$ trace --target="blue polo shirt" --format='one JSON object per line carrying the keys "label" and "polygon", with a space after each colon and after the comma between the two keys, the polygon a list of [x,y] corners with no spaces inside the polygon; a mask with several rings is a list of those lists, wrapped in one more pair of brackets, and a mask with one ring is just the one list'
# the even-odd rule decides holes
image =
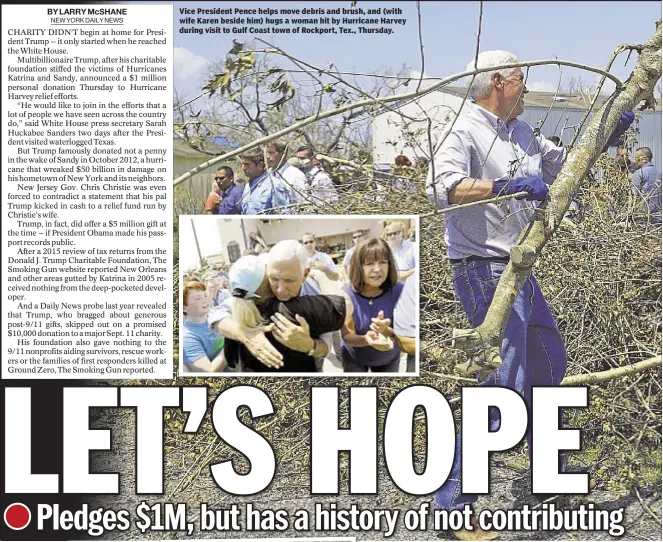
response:
{"label": "blue polo shirt", "polygon": [[240,204],[243,194],[243,190],[237,187],[237,186],[234,182],[225,190],[218,214],[241,214],[241,208]]}

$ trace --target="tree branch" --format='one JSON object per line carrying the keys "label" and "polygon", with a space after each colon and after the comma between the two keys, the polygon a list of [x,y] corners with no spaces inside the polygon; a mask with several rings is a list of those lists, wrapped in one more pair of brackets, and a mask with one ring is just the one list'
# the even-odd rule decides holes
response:
{"label": "tree branch", "polygon": [[548,60],[514,63],[463,72],[447,77],[432,85],[423,89],[403,94],[379,98],[371,98],[359,101],[312,115],[294,123],[290,126],[258,139],[247,145],[209,160],[191,169],[174,180],[172,185],[176,186],[191,178],[196,174],[232,157],[242,154],[249,150],[296,131],[312,123],[358,108],[379,104],[385,104],[418,97],[432,92],[457,80],[479,73],[507,68],[548,65],[564,65],[584,69],[595,73],[604,74],[609,78],[614,81],[618,89],[622,87],[622,82],[615,76],[597,68],[577,63],[555,59]]}

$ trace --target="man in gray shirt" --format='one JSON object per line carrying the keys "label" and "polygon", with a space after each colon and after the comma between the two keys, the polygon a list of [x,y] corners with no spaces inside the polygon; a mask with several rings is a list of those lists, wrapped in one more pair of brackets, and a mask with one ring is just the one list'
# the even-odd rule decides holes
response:
{"label": "man in gray shirt", "polygon": [[[427,189],[428,198],[440,207],[491,199],[496,196],[526,192],[524,199],[513,199],[461,209],[445,214],[445,238],[452,267],[454,287],[472,327],[477,327],[483,322],[501,276],[509,260],[510,250],[548,192],[548,188],[562,168],[565,150],[539,135],[526,123],[516,118],[524,112],[524,95],[528,92],[521,68],[506,68],[477,74],[470,90],[473,102],[465,105],[452,130],[434,157],[434,179],[429,175]],[[567,360],[564,343],[536,279],[532,275],[520,291],[504,335],[501,354],[503,366],[484,379],[479,378],[479,385],[508,387],[522,394],[530,407],[532,386],[560,385],[565,373]],[[457,451],[450,475],[435,497],[436,508],[449,510],[458,509],[477,500],[477,495],[461,494],[460,439],[458,434]],[[519,62],[515,56],[504,51],[489,51],[478,55],[478,69]],[[473,529],[454,532],[457,538],[465,540],[485,540],[495,538],[497,533],[483,531],[477,526]],[[500,422],[498,409],[491,409],[490,430],[497,431]],[[530,455],[532,450],[531,425],[527,432]],[[619,125],[624,132],[630,123],[627,119]],[[467,71],[475,69],[473,61],[468,64]]]}

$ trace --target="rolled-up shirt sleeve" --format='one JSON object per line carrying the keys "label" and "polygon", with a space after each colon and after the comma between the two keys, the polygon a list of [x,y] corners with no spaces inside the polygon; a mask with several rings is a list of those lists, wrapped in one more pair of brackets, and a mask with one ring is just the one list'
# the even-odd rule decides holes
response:
{"label": "rolled-up shirt sleeve", "polygon": [[541,153],[542,163],[543,181],[547,184],[552,184],[561,170],[563,165],[566,152],[565,148],[556,146],[551,141],[544,137],[538,136]]}
{"label": "rolled-up shirt sleeve", "polygon": [[[436,154],[433,163],[435,168],[429,167],[427,183],[427,194],[429,201],[441,208],[449,207],[448,194],[463,178],[470,177],[471,165],[471,150],[465,139],[466,137],[462,131],[455,131],[448,134],[441,148]],[[436,177],[433,179],[433,172]]]}
{"label": "rolled-up shirt sleeve", "polygon": [[232,317],[232,297],[227,297],[229,298],[224,299],[222,303],[215,307],[211,309],[207,319],[209,325],[212,326],[216,323],[228,317]]}

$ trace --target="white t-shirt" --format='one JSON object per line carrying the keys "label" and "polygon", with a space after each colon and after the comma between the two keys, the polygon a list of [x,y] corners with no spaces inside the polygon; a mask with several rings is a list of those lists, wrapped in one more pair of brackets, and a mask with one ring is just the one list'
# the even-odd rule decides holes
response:
{"label": "white t-shirt", "polygon": [[391,248],[399,271],[407,271],[416,267],[417,265],[417,251],[415,243],[409,240],[404,240],[400,247],[396,249]]}
{"label": "white t-shirt", "polygon": [[308,188],[308,185],[306,177],[304,173],[296,167],[286,161],[278,170],[272,172],[272,175],[281,180],[287,185],[291,195],[292,203],[299,203],[302,199],[301,194],[306,192]]}
{"label": "white t-shirt", "polygon": [[317,250],[312,257],[311,255],[308,260],[309,265],[311,265],[313,261],[321,261],[325,266],[325,268],[333,272],[337,273],[336,266],[331,257],[327,254],[323,253]]}
{"label": "white t-shirt", "polygon": [[416,337],[416,321],[418,320],[417,301],[417,297],[418,293],[416,289],[417,279],[416,274],[407,278],[402,292],[397,302],[393,313],[394,317],[393,327],[396,334],[400,336],[409,337]]}
{"label": "white t-shirt", "polygon": [[346,253],[342,264],[343,266],[344,267],[349,269],[350,264],[352,257],[353,254],[356,248],[356,246],[352,246]]}

